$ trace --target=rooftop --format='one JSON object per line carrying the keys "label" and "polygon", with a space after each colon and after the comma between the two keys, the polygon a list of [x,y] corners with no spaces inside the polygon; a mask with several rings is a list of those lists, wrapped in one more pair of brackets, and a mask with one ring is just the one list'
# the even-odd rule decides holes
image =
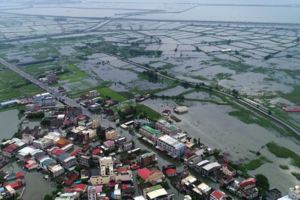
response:
{"label": "rooftop", "polygon": [[147,196],[151,199],[155,199],[162,196],[168,195],[167,191],[163,188],[147,193]]}
{"label": "rooftop", "polygon": [[214,190],[216,191],[212,192],[211,197],[212,195],[215,199],[220,200],[221,200],[226,196],[224,192],[218,190]]}
{"label": "rooftop", "polygon": [[158,123],[162,124],[163,126],[171,130],[177,132],[175,131],[180,131],[180,129],[174,125],[166,121],[166,120],[161,119],[157,121],[159,122]]}
{"label": "rooftop", "polygon": [[184,144],[183,144],[177,140],[172,137],[168,135],[164,135],[162,136],[158,139],[168,144],[169,145],[174,147],[177,148],[184,146]]}
{"label": "rooftop", "polygon": [[216,168],[220,168],[222,166],[217,162],[212,162],[214,163],[210,163],[204,166],[203,167],[204,170],[209,171]]}
{"label": "rooftop", "polygon": [[26,146],[28,147],[25,147],[18,151],[18,154],[22,156],[32,155],[36,150],[34,147]]}
{"label": "rooftop", "polygon": [[160,136],[161,134],[161,132],[160,131],[150,127],[146,125],[142,126],[142,128],[143,129],[151,134],[156,136]]}

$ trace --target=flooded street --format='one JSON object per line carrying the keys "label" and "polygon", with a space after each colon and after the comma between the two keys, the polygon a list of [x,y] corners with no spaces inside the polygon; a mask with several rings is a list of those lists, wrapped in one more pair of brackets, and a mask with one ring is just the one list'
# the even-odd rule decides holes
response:
{"label": "flooded street", "polygon": [[45,194],[51,194],[52,191],[55,190],[55,183],[51,182],[52,181],[47,181],[43,178],[43,174],[40,173],[35,171],[31,172],[26,171],[19,167],[17,163],[13,161],[13,163],[7,165],[4,169],[4,171],[11,172],[23,171],[25,175],[25,183],[26,183],[25,187],[25,191],[23,196],[23,200],[42,200]]}

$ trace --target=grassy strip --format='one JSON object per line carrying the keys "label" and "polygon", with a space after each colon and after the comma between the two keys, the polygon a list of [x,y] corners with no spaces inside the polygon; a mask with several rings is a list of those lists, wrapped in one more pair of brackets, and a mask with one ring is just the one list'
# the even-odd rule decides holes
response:
{"label": "grassy strip", "polygon": [[110,98],[117,101],[123,101],[127,99],[122,95],[120,93],[116,92],[111,89],[107,87],[105,87],[98,89],[98,90],[103,97]]}
{"label": "grassy strip", "polygon": [[230,112],[229,111],[229,115],[237,118],[241,121],[247,124],[257,124],[263,127],[268,128],[273,128],[273,127],[272,123],[268,120],[262,117],[258,116],[254,114],[250,111],[246,110],[238,110]]}
{"label": "grassy strip", "polygon": [[151,108],[147,106],[146,106],[143,104],[136,104],[136,109],[137,115],[142,116],[144,116],[151,120],[155,121],[161,118],[161,114],[157,112]]}
{"label": "grassy strip", "polygon": [[266,145],[269,151],[275,155],[276,157],[283,158],[288,158],[292,159],[292,164],[298,167],[300,167],[300,156],[294,152],[286,148],[279,145],[274,142],[271,142],[267,144]]}
{"label": "grassy strip", "polygon": [[250,170],[250,171],[254,170],[258,168],[264,164],[266,163],[270,163],[273,161],[271,161],[265,157],[263,156],[261,156],[256,159],[252,160],[249,162],[245,164],[243,164],[239,166],[239,170],[243,171],[247,171]]}
{"label": "grassy strip", "polygon": [[295,177],[298,178],[296,179],[300,181],[300,173],[294,172],[290,173]]}

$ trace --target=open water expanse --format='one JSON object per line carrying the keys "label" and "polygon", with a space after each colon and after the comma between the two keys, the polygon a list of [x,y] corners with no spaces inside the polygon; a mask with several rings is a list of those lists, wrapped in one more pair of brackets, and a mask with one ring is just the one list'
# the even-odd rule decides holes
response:
{"label": "open water expanse", "polygon": [[36,3],[34,5],[28,4],[14,4],[10,2],[0,2],[1,7],[4,12],[31,15],[67,16],[74,17],[85,17],[102,18],[107,17],[118,18],[122,18],[126,17],[140,19],[164,20],[211,21],[250,22],[277,23],[300,23],[300,2],[295,0],[290,0],[286,1],[280,0],[274,0],[270,1],[266,0],[259,1],[243,0],[220,0],[210,1],[206,0],[202,1],[191,0],[187,1],[170,0],[156,1],[145,0],[133,1],[124,0],[118,1],[106,1],[102,0],[96,1],[88,1],[77,1],[70,3],[59,4],[49,1],[40,4]]}

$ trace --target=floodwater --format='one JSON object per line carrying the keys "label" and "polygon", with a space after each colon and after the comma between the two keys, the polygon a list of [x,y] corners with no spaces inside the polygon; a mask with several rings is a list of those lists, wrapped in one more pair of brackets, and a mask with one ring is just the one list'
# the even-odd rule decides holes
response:
{"label": "floodwater", "polygon": [[124,0],[117,3],[115,2],[102,2],[80,1],[69,4],[56,4],[54,3],[47,7],[47,5],[37,5],[29,7],[25,5],[16,6],[16,9],[7,9],[6,12],[19,14],[42,15],[59,16],[82,17],[109,17],[116,18],[129,16],[129,18],[159,20],[185,20],[189,21],[193,20],[204,21],[219,21],[242,22],[253,22],[276,23],[300,23],[300,9],[298,1],[252,1],[248,0],[238,1],[227,0],[209,1],[200,1],[192,0],[188,2],[174,1],[167,0],[161,1],[142,0],[134,3],[126,0]]}
{"label": "floodwater", "polygon": [[[44,179],[42,174],[38,172],[29,172],[25,171],[18,166],[16,162],[9,164],[2,169],[6,172],[11,172],[24,171],[25,175],[26,188],[23,197],[24,200],[39,200],[43,199],[44,195],[48,193],[50,193],[55,189],[55,185],[52,184],[54,183],[48,182]],[[18,124],[21,122],[18,117],[18,110],[16,109],[12,109],[14,110],[11,110],[0,112],[0,140],[4,139],[8,139],[12,137],[14,133],[18,130]],[[28,126],[32,128],[34,126],[39,124],[35,121],[31,121],[27,123],[22,124],[24,125],[22,126]]]}
{"label": "floodwater", "polygon": [[31,172],[25,171],[21,168],[20,168],[16,162],[15,162],[6,166],[4,169],[5,172],[12,172],[23,171],[25,175],[25,182],[26,184],[25,189],[22,200],[39,200],[43,199],[45,194],[51,194],[51,192],[55,190],[55,183],[53,182],[47,181],[43,178],[43,174],[40,173],[35,171]]}
{"label": "floodwater", "polygon": [[13,110],[9,110],[1,112],[0,113],[0,140],[5,139],[11,138],[18,130],[18,125],[20,121],[18,117],[18,110],[14,109]]}
{"label": "floodwater", "polygon": [[[299,144],[285,137],[280,137],[280,134],[273,130],[266,129],[255,124],[246,124],[234,117],[227,114],[234,110],[230,106],[222,105],[217,105],[209,103],[189,102],[185,102],[189,107],[189,112],[182,115],[177,115],[182,121],[176,125],[193,137],[200,138],[202,142],[210,147],[218,149],[229,154],[231,160],[239,162],[247,162],[257,157],[253,152],[259,151],[266,143],[273,141],[282,146],[288,147],[290,149],[299,154],[300,152]],[[268,171],[268,167],[264,166],[264,165],[250,173],[253,174],[261,173],[266,175],[270,179],[271,185],[278,188],[282,191],[287,191],[288,187],[286,186],[292,186],[297,183],[296,179],[289,173],[284,172],[278,166],[288,164],[286,159],[278,159],[266,150],[261,151],[262,155],[273,161],[273,166],[272,171]],[[170,100],[150,99],[142,103],[160,112],[167,108],[170,109],[176,106],[176,103]]]}
{"label": "floodwater", "polygon": [[151,14],[136,16],[136,18],[150,19],[163,20],[186,20],[211,21],[250,22],[278,23],[300,23],[300,7],[272,7],[250,6],[217,6],[199,6],[184,12],[178,13],[171,13]]}

